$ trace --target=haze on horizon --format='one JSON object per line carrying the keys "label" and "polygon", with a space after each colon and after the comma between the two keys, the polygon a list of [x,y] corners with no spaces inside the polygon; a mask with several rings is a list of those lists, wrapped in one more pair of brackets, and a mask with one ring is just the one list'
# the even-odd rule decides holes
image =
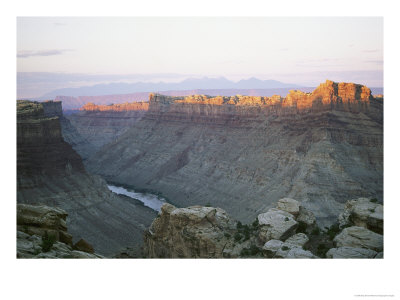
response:
{"label": "haze on horizon", "polygon": [[18,17],[17,22],[17,72],[27,80],[18,80],[18,97],[36,97],[55,89],[92,85],[100,83],[121,82],[157,81],[176,82],[189,78],[204,77],[224,77],[236,81],[253,77],[264,80],[269,79],[305,86],[316,86],[327,79],[360,83],[372,87],[383,87],[383,18],[379,17]]}

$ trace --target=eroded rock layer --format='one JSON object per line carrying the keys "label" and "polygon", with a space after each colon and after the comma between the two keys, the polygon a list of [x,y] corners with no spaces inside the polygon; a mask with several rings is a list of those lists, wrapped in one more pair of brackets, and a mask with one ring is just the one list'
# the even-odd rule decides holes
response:
{"label": "eroded rock layer", "polygon": [[61,133],[60,116],[55,113],[61,112],[61,102],[55,102],[52,108],[53,113],[45,114],[46,110],[41,102],[17,101],[17,202],[28,204],[43,204],[64,209],[69,214],[68,223],[68,229],[76,241],[83,238],[93,245],[97,252],[104,255],[112,255],[126,247],[140,247],[142,240],[142,233],[150,224],[156,213],[150,209],[143,206],[140,202],[119,197],[108,190],[106,183],[102,178],[88,174],[85,170],[81,158],[63,138]]}
{"label": "eroded rock layer", "polygon": [[311,93],[292,91],[285,99],[279,96],[263,97],[234,96],[230,97],[209,97],[200,95],[187,97],[169,97],[156,94],[150,95],[149,109],[144,117],[116,140],[106,145],[85,163],[89,170],[115,182],[160,192],[179,206],[204,205],[208,203],[222,208],[237,219],[246,222],[252,220],[260,213],[267,211],[277,200],[286,196],[298,199],[315,214],[319,223],[326,225],[333,223],[347,198],[370,197],[382,201],[383,175],[383,100],[374,98],[367,87],[351,83],[336,83],[328,80]]}
{"label": "eroded rock layer", "polygon": [[108,143],[113,141],[143,117],[148,108],[148,103],[142,102],[134,103],[108,105],[101,105],[87,104],[77,113],[69,115],[64,117],[62,123],[63,135],[67,142],[71,144],[74,148],[84,160],[93,155],[103,146]]}

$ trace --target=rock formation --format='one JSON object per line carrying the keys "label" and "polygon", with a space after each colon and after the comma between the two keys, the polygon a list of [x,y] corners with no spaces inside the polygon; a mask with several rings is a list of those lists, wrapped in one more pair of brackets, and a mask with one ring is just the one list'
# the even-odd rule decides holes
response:
{"label": "rock formation", "polygon": [[[177,208],[170,204],[166,204],[162,207],[161,212],[144,235],[144,256],[150,258],[243,258],[247,257],[266,258],[383,258],[383,236],[373,232],[363,227],[352,226],[344,229],[335,236],[330,237],[334,242],[319,244],[318,248],[311,246],[316,242],[321,243],[331,235],[331,229],[324,231],[312,224],[313,231],[298,227],[298,220],[301,214],[296,214],[303,209],[303,204],[296,200],[288,198],[278,200],[277,207],[283,207],[287,211],[275,208],[270,209],[265,213],[259,214],[256,220],[250,225],[244,225],[230,217],[225,211],[219,208],[198,206],[183,208]],[[121,253],[121,257],[130,257],[125,253]],[[312,212],[306,212],[311,217]],[[295,213],[289,214],[288,210]]]}
{"label": "rock formation", "polygon": [[142,118],[148,108],[148,102],[135,102],[131,103],[108,105],[96,105],[89,103],[80,108],[78,113],[68,115],[61,119],[62,131],[64,138],[79,154],[84,160],[93,155],[103,146],[108,143],[114,141],[122,134]]}
{"label": "rock formation", "polygon": [[[17,101],[17,202],[21,204],[42,204],[63,209],[69,214],[67,224],[70,232],[75,240],[67,242],[68,236],[62,229],[66,223],[59,223],[58,235],[64,238],[59,240],[71,245],[84,237],[101,255],[112,255],[126,247],[133,247],[140,248],[142,241],[142,233],[148,227],[157,213],[138,202],[117,196],[108,190],[106,183],[102,178],[88,174],[83,165],[81,158],[63,138],[60,123],[61,102],[43,103],[24,101]],[[29,222],[39,217],[32,215],[25,225],[29,228]],[[58,212],[54,211],[52,216]]]}
{"label": "rock formation", "polygon": [[118,104],[106,105],[94,105],[96,104],[90,102],[86,104],[79,109],[82,111],[111,111],[115,112],[130,111],[147,111],[149,106],[149,102],[135,102]]}
{"label": "rock formation", "polygon": [[[36,206],[32,205],[18,204],[17,207],[17,258],[102,258],[102,256],[95,253],[93,248],[89,243],[85,242],[80,242],[81,247],[72,247],[72,237],[67,231],[66,219],[68,215],[66,211],[58,208],[50,207],[43,205]],[[82,243],[86,246],[82,248]]]}
{"label": "rock formation", "polygon": [[279,96],[265,97],[234,96],[224,97],[220,96],[212,97],[202,95],[183,97],[170,97],[157,94],[150,95],[149,109],[145,115],[128,130],[104,146],[84,162],[88,170],[116,183],[133,185],[139,188],[158,191],[179,206],[206,205],[209,201],[212,206],[221,207],[238,220],[249,223],[261,213],[267,211],[281,198],[288,197],[300,200],[305,208],[313,212],[321,226],[330,225],[335,222],[347,199],[361,197],[376,198],[382,203],[383,178],[383,101],[379,98],[374,98],[368,88],[357,84],[326,81],[311,93],[294,91],[284,98]]}
{"label": "rock formation", "polygon": [[[153,258],[229,258],[252,257],[287,258],[317,258],[314,254],[302,247],[310,240],[305,233],[295,233],[297,223],[292,215],[285,211],[277,209],[271,209],[267,212],[259,215],[252,225],[243,225],[233,219],[223,210],[219,208],[196,206],[184,208],[177,208],[170,204],[165,204],[162,208],[160,214],[154,221],[144,236],[144,253],[146,257]],[[297,202],[298,206],[302,206],[296,200],[290,199]]]}

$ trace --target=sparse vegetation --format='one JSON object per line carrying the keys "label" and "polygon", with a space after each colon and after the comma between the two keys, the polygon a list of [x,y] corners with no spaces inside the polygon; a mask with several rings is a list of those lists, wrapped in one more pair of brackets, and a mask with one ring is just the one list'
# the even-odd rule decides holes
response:
{"label": "sparse vegetation", "polygon": [[316,255],[323,258],[325,257],[327,252],[330,249],[324,244],[319,244],[317,248],[316,254],[318,254]]}
{"label": "sparse vegetation", "polygon": [[296,233],[306,233],[307,228],[307,224],[304,222],[300,221],[297,223],[299,223],[297,228]]}
{"label": "sparse vegetation", "polygon": [[243,226],[242,224],[239,220],[236,225],[236,227],[239,231]]}
{"label": "sparse vegetation", "polygon": [[260,253],[260,249],[255,245],[251,245],[249,248],[245,248],[241,250],[240,256],[245,257],[251,256],[255,256]]}
{"label": "sparse vegetation", "polygon": [[44,236],[42,236],[42,240],[41,247],[43,252],[49,252],[54,244],[56,239],[55,238],[54,236],[50,235],[48,235],[47,231],[46,231]]}
{"label": "sparse vegetation", "polygon": [[326,232],[329,238],[329,240],[333,240],[336,235],[340,232],[339,223],[338,225],[337,223],[332,225],[328,228],[329,227],[325,227],[327,230],[327,232]]}
{"label": "sparse vegetation", "polygon": [[238,232],[236,232],[234,236],[234,240],[237,242],[238,242],[242,239],[242,235]]}
{"label": "sparse vegetation", "polygon": [[224,233],[224,236],[227,238],[231,238],[231,235],[228,233]]}
{"label": "sparse vegetation", "polygon": [[319,235],[320,233],[320,229],[318,226],[314,228],[311,232],[312,235]]}
{"label": "sparse vegetation", "polygon": [[206,207],[211,207],[211,206],[210,202],[207,202],[205,206]]}
{"label": "sparse vegetation", "polygon": [[283,247],[281,248],[284,252],[285,251],[289,250],[289,247],[285,246],[281,246]]}

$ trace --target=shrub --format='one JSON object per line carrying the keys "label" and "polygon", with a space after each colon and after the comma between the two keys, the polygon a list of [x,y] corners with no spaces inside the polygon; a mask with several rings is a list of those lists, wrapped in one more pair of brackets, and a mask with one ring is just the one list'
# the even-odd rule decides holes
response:
{"label": "shrub", "polygon": [[245,257],[248,256],[253,256],[257,255],[260,251],[260,250],[256,245],[251,245],[249,248],[245,248],[241,250],[240,255],[241,256]]}
{"label": "shrub", "polygon": [[211,206],[210,202],[207,202],[205,206],[206,207],[211,207]]}
{"label": "shrub", "polygon": [[368,209],[371,213],[375,212],[375,209]]}
{"label": "shrub", "polygon": [[287,217],[285,217],[285,221],[289,221],[289,218]]}
{"label": "shrub", "polygon": [[251,245],[249,249],[251,255],[257,255],[260,251],[260,249],[255,245]]}
{"label": "shrub", "polygon": [[235,232],[234,239],[237,243],[238,242],[242,239],[242,235],[238,232],[236,234]]}
{"label": "shrub", "polygon": [[340,232],[339,224],[334,224],[332,225],[328,228],[327,233],[329,237],[330,240],[333,240],[336,235]]}
{"label": "shrub", "polygon": [[376,203],[378,202],[378,199],[376,198],[373,198],[369,200],[371,201],[369,202]]}
{"label": "shrub", "polygon": [[254,222],[252,224],[253,228],[257,228],[259,226],[259,222],[257,217]]}
{"label": "shrub", "polygon": [[325,257],[328,250],[329,250],[327,246],[324,244],[319,244],[317,248],[317,252],[316,254],[320,257]]}
{"label": "shrub", "polygon": [[226,238],[230,238],[232,236],[228,233],[224,233],[224,235]]}
{"label": "shrub", "polygon": [[296,228],[296,233],[306,233],[307,228],[307,224],[305,222],[299,221],[298,224],[299,222],[297,229]]}
{"label": "shrub", "polygon": [[285,246],[281,246],[283,247],[281,248],[284,252],[285,251],[289,250],[289,247]]}
{"label": "shrub", "polygon": [[242,224],[239,220],[236,225],[236,227],[239,231],[243,226]]}
{"label": "shrub", "polygon": [[311,234],[314,235],[319,235],[320,233],[320,228],[319,227],[315,227],[312,231]]}
{"label": "shrub", "polygon": [[43,252],[47,252],[51,250],[52,247],[56,240],[54,236],[49,236],[47,232],[46,230],[44,236],[42,236],[42,240],[41,247]]}

